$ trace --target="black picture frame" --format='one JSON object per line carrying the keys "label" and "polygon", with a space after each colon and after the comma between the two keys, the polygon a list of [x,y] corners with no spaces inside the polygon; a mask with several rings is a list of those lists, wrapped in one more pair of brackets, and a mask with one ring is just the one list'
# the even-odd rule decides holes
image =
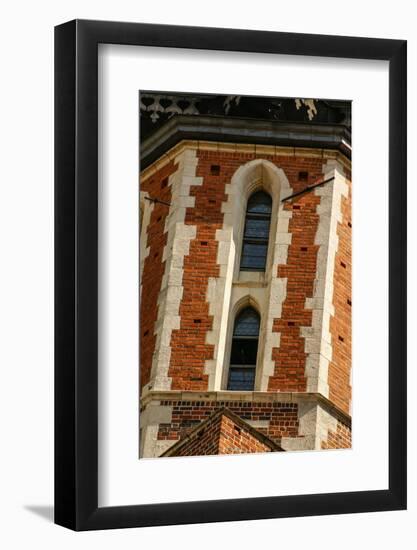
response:
{"label": "black picture frame", "polygon": [[[406,509],[406,104],[406,40],[396,40],[210,28],[205,28],[97,21],[74,20],[55,27],[55,374],[55,523],[76,530],[86,530],[317,515]],[[110,507],[98,507],[98,352],[97,347],[98,325],[98,69],[98,45],[105,43],[214,50],[378,60],[387,60],[389,64],[389,474],[389,489],[328,494],[318,494]]]}

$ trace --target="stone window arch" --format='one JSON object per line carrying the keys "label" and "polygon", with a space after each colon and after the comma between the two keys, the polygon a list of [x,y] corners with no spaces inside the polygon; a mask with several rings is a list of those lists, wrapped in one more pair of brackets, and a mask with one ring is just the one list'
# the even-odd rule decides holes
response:
{"label": "stone window arch", "polygon": [[[227,201],[221,206],[224,212],[223,227],[218,233],[219,246],[218,255],[218,262],[220,266],[220,277],[209,282],[208,296],[210,310],[213,314],[213,325],[206,342],[214,346],[213,359],[206,360],[206,372],[209,376],[209,390],[228,389],[230,359],[235,317],[244,306],[251,305],[257,310],[261,318],[256,372],[254,391],[267,391],[269,377],[274,373],[275,363],[272,357],[272,350],[279,345],[279,334],[272,331],[273,320],[280,317],[282,304],[285,298],[287,280],[278,278],[278,265],[286,263],[287,250],[289,245],[288,224],[292,212],[285,211],[282,199],[291,195],[293,191],[284,170],[268,160],[259,158],[241,165],[235,172],[226,188]],[[272,198],[267,256],[264,271],[249,271],[241,270],[241,260],[245,227],[245,216],[249,199],[258,192],[264,192]]]}

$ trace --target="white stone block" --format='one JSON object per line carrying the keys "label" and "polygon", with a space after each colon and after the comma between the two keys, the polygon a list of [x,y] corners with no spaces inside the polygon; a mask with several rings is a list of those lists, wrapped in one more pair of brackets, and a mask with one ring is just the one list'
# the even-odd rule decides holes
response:
{"label": "white stone block", "polygon": [[320,340],[312,338],[306,338],[305,341],[305,352],[308,353],[312,353],[316,354],[320,353],[321,344]]}
{"label": "white stone block", "polygon": [[292,234],[288,233],[277,233],[276,236],[276,244],[283,244],[290,245],[292,241]]}
{"label": "white stone block", "polygon": [[284,265],[287,263],[288,253],[288,245],[286,244],[277,244],[275,245],[274,254],[274,264],[277,265]]}
{"label": "white stone block", "polygon": [[189,239],[181,239],[179,238],[174,240],[172,253],[173,253],[174,257],[175,255],[183,257],[189,255],[190,241]]}
{"label": "white stone block", "polygon": [[179,268],[172,267],[169,273],[168,280],[167,284],[171,286],[180,286],[182,285],[183,275],[183,269]]}
{"label": "white stone block", "polygon": [[199,177],[187,175],[183,175],[182,178],[181,184],[183,185],[190,186],[201,186],[203,183],[203,177]]}
{"label": "white stone block", "polygon": [[289,218],[282,217],[278,216],[277,224],[277,228],[276,229],[277,233],[288,233],[289,222]]}

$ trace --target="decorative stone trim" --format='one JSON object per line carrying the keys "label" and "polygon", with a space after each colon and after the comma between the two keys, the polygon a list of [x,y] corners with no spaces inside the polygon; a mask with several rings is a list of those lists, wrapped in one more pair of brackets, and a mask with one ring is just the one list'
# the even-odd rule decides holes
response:
{"label": "decorative stone trim", "polygon": [[179,312],[183,291],[182,283],[184,258],[189,252],[190,242],[196,237],[196,226],[185,224],[186,209],[194,206],[195,198],[190,196],[190,187],[202,184],[203,178],[195,176],[198,162],[195,150],[185,149],[176,157],[175,161],[178,165],[178,170],[169,177],[168,183],[171,187],[171,205],[165,223],[165,231],[167,235],[167,242],[163,252],[162,259],[165,263],[165,268],[158,300],[158,316],[155,328],[156,336],[155,351],[153,359],[150,382],[143,388],[143,394],[150,389],[159,390],[165,390],[171,388],[171,380],[168,375],[171,353],[171,335],[173,330],[180,328],[180,319]]}
{"label": "decorative stone trim", "polygon": [[264,156],[275,156],[320,158],[324,160],[331,159],[337,160],[344,168],[351,169],[351,161],[339,151],[333,149],[321,148],[301,148],[278,146],[269,146],[261,145],[203,141],[199,140],[182,140],[166,152],[158,159],[141,171],[141,177],[143,181],[152,176],[165,165],[174,159],[186,149],[192,149],[196,151],[211,151],[241,153],[246,153]]}
{"label": "decorative stone trim", "polygon": [[281,441],[281,445],[285,451],[315,450],[322,450],[322,442],[327,442],[329,431],[336,431],[338,422],[337,417],[324,407],[322,402],[318,400],[316,402],[312,401],[308,401],[300,402],[298,407],[299,415],[299,435],[303,437],[295,438],[284,437]]}
{"label": "decorative stone trim", "polygon": [[[179,115],[169,119],[163,125],[144,140],[141,145],[141,160],[143,164],[149,164],[162,155],[175,144],[191,135],[198,139],[207,141],[212,140],[220,140],[252,146],[255,142],[257,147],[274,147],[278,144],[285,147],[294,147],[302,149],[327,148],[341,151],[345,156],[350,156],[350,148],[346,148],[343,144],[350,141],[350,131],[345,127],[340,125],[324,124],[294,123],[286,121],[266,121],[253,119],[250,124],[251,130],[249,134],[247,130],[247,120],[236,117],[222,118],[207,116],[187,116]],[[265,155],[262,151],[261,156]]]}
{"label": "decorative stone trim", "polygon": [[[140,262],[140,271],[139,280],[142,280],[143,271],[146,258],[149,256],[150,250],[150,246],[147,246],[147,240],[148,238],[147,231],[151,216],[155,204],[145,199],[149,196],[149,193],[141,191],[140,194],[140,212],[141,216],[140,223],[140,250],[139,254]],[[140,284],[140,297],[142,293],[142,284]]]}
{"label": "decorative stone trim", "polygon": [[334,181],[322,187],[315,188],[314,193],[322,198],[317,208],[319,222],[315,242],[319,247],[317,258],[317,269],[313,297],[306,299],[305,307],[312,310],[312,327],[301,327],[301,334],[305,339],[306,365],[307,391],[320,392],[325,396],[329,396],[328,375],[329,364],[332,359],[332,340],[330,332],[330,317],[334,316],[333,293],[335,259],[338,248],[337,225],[342,221],[341,198],[348,195],[348,186],[344,178],[342,166],[335,160],[328,160],[323,167],[324,180],[334,176]]}
{"label": "decorative stone trim", "polygon": [[[292,411],[296,411],[296,432],[292,436],[281,436],[280,445],[285,451],[318,450],[326,447],[330,435],[337,432],[338,424],[344,426],[347,433],[350,434],[351,418],[345,413],[336,407],[319,393],[296,392],[292,393],[262,392],[194,392],[169,391],[165,392],[151,392],[142,400],[141,425],[141,456],[159,456],[178,441],[179,419],[184,418],[187,425],[190,418],[204,420],[208,411],[228,407],[256,429],[263,429],[272,438],[271,432],[277,434],[277,428],[285,432],[288,428],[276,426],[277,416],[284,415],[283,420],[291,420],[294,425],[294,416]],[[265,420],[256,418],[261,414]]]}
{"label": "decorative stone trim", "polygon": [[273,249],[273,256],[272,265],[270,271],[271,276],[268,295],[268,306],[266,320],[264,327],[265,335],[263,350],[263,367],[260,373],[260,390],[267,391],[269,383],[269,378],[274,375],[275,367],[275,362],[272,358],[272,353],[274,348],[280,348],[280,343],[281,333],[273,331],[274,320],[282,317],[282,307],[287,295],[287,278],[281,278],[276,276],[278,272],[278,266],[286,264],[288,255],[288,248],[291,243],[291,234],[289,231],[289,222],[292,216],[292,212],[284,210],[284,204],[280,201],[285,196],[292,195],[292,189],[289,184],[287,179],[285,188],[281,190],[282,194],[279,198],[279,204],[275,238],[272,243]]}
{"label": "decorative stone trim", "polygon": [[[269,161],[262,159],[255,159],[239,167],[224,190],[229,199],[222,204],[223,227],[215,233],[218,244],[217,262],[220,267],[219,277],[209,279],[207,297],[209,312],[213,317],[212,330],[207,333],[206,343],[214,346],[214,358],[205,362],[205,373],[209,375],[209,389],[219,389],[226,384],[232,334],[235,316],[241,308],[250,303],[259,311],[262,321],[258,357],[256,387],[262,390],[267,390],[269,377],[274,371],[275,363],[272,359],[272,348],[279,346],[280,333],[272,332],[273,319],[281,316],[282,304],[286,296],[286,280],[277,277],[278,265],[286,262],[288,247],[291,242],[291,235],[288,231],[289,220],[292,214],[284,209],[281,199],[292,194],[292,189],[284,172]],[[245,218],[246,203],[250,195],[258,189],[265,189],[272,197],[273,207],[266,274],[240,272],[239,266]]]}
{"label": "decorative stone trim", "polygon": [[155,457],[159,456],[169,448],[172,444],[172,442],[162,441],[157,439],[158,432],[160,423],[167,423],[171,422],[172,414],[172,407],[168,406],[161,406],[159,401],[153,401],[140,413],[140,442],[139,457]]}
{"label": "decorative stone trim", "polygon": [[327,411],[349,427],[351,423],[351,417],[342,410],[337,407],[320,393],[306,392],[275,392],[253,391],[249,392],[231,391],[214,391],[202,392],[173,390],[167,391],[155,391],[151,390],[142,398],[141,403],[142,408],[147,407],[149,403],[153,402],[172,401],[170,402],[183,401],[221,402],[228,401],[271,403],[301,403],[305,402],[318,403]]}

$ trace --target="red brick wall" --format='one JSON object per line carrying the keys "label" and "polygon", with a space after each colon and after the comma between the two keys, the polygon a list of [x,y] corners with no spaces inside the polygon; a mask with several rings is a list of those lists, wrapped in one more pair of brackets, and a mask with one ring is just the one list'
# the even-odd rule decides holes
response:
{"label": "red brick wall", "polygon": [[226,454],[235,454],[265,452],[270,452],[271,448],[261,441],[253,436],[250,432],[242,427],[236,425],[229,417],[223,415],[216,418],[210,419],[205,426],[204,431],[201,431],[184,444],[175,454],[175,456],[196,456]]}
{"label": "red brick wall", "polygon": [[326,442],[322,442],[321,449],[330,449],[351,448],[351,428],[338,420],[336,432],[330,431],[328,433],[328,437]]}
{"label": "red brick wall", "polygon": [[255,428],[279,444],[282,437],[298,437],[298,406],[294,403],[272,403],[224,401],[218,402],[188,401],[161,401],[161,406],[173,406],[173,410],[171,423],[159,424],[158,439],[163,440],[177,440],[185,436],[188,432],[218,409],[226,407],[244,420],[266,420],[270,422],[268,428]]}
{"label": "red brick wall", "polygon": [[271,449],[265,444],[257,439],[248,431],[235,425],[231,419],[223,415],[219,444],[219,454],[237,454],[246,453],[271,452]]}
{"label": "red brick wall", "polygon": [[[204,185],[191,187],[191,195],[195,197],[195,208],[187,208],[186,223],[197,226],[197,237],[191,242],[190,255],[184,259],[183,298],[180,309],[181,328],[173,331],[171,342],[171,361],[169,375],[172,379],[172,389],[201,391],[207,389],[208,377],[204,373],[205,360],[213,358],[213,346],[205,344],[207,332],[212,330],[212,319],[208,312],[206,297],[209,277],[218,277],[216,230],[222,227],[223,219],[221,204],[226,200],[225,187],[239,167],[256,158],[254,154],[209,151],[199,151],[198,158],[197,176],[204,177]],[[273,330],[281,333],[281,346],[272,350],[276,366],[274,376],[270,378],[269,391],[302,391],[306,390],[304,340],[300,335],[300,326],[311,326],[312,312],[304,309],[305,298],[312,295],[316,268],[317,246],[313,243],[319,219],[315,211],[320,198],[313,193],[308,193],[287,204],[285,208],[293,211],[293,217],[290,221],[290,231],[294,234],[288,253],[288,265],[278,267],[278,277],[288,277],[287,292],[282,318],[274,321]],[[284,170],[295,193],[322,178],[323,159],[303,157],[262,155],[264,159],[272,162]],[[220,166],[220,173],[216,176],[211,174],[211,165]],[[307,181],[299,179],[299,172],[309,172]]]}
{"label": "red brick wall", "polygon": [[[275,362],[275,373],[269,380],[268,391],[306,391],[305,364],[306,359],[305,348],[305,340],[300,334],[300,327],[312,326],[312,311],[305,308],[306,297],[313,297],[314,282],[316,274],[318,246],[314,243],[319,221],[319,217],[316,210],[321,198],[313,192],[309,192],[285,203],[284,209],[292,212],[288,230],[292,235],[292,240],[288,249],[287,264],[278,266],[278,277],[287,277],[287,295],[282,308],[282,315],[280,319],[275,319],[273,325],[273,331],[281,333],[279,348],[273,348],[272,357]],[[315,158],[302,158],[298,157],[294,159],[290,157],[284,162],[280,161],[280,165],[284,170],[295,193],[323,179],[322,170],[323,160]],[[308,172],[308,181],[299,181],[299,172]]]}
{"label": "red brick wall", "polygon": [[220,425],[221,419],[217,418],[209,421],[203,433],[199,433],[198,435],[183,446],[174,456],[192,456],[215,455],[219,454]]}
{"label": "red brick wall", "polygon": [[[142,275],[142,290],[140,308],[140,378],[141,388],[149,382],[156,337],[154,333],[158,312],[157,302],[166,263],[162,261],[162,253],[168,236],[164,233],[165,220],[169,212],[169,207],[155,202],[148,226],[142,230],[147,232],[147,244],[150,248],[149,254],[145,260]],[[150,177],[140,181],[140,189],[149,193],[149,197],[156,198],[170,203],[171,195],[171,188],[168,184],[167,178],[178,169],[174,162],[170,162]]]}
{"label": "red brick wall", "polygon": [[217,263],[217,254],[218,244],[216,240],[216,230],[222,228],[223,222],[223,215],[221,211],[221,205],[227,198],[224,193],[226,180],[224,176],[220,177],[210,173],[210,162],[204,153],[200,153],[196,176],[204,177],[202,186],[192,186],[189,195],[195,197],[195,206],[186,210],[185,224],[197,226],[196,238],[191,241],[189,255],[184,258],[183,295],[179,312],[181,320],[180,329],[172,331],[171,344],[171,361],[168,375],[172,378],[172,390],[184,390],[203,391],[208,388],[208,376],[204,374],[205,360],[213,358],[214,346],[206,344],[206,333],[212,329],[212,318],[209,314],[209,306],[206,300],[207,289],[209,277],[219,277],[219,267]]}
{"label": "red brick wall", "polygon": [[351,281],[352,273],[351,240],[351,190],[350,173],[349,176],[349,198],[342,197],[341,205],[342,215],[342,222],[338,223],[337,232],[339,240],[338,250],[335,259],[334,286],[333,304],[335,309],[335,315],[330,320],[330,331],[332,338],[332,360],[329,366],[328,376],[329,390],[329,399],[349,415],[349,408],[351,397],[350,375],[351,369],[351,341],[352,289]]}
{"label": "red brick wall", "polygon": [[[217,261],[218,245],[215,232],[223,226],[222,203],[226,201],[225,188],[238,168],[257,157],[253,154],[213,151],[198,151],[197,176],[203,177],[203,185],[191,187],[190,193],[195,199],[195,206],[186,210],[185,223],[197,226],[196,238],[190,242],[190,254],[184,257],[183,295],[180,307],[180,329],[172,331],[169,375],[172,379],[172,389],[202,391],[208,390],[208,377],[204,372],[205,361],[213,358],[214,346],[206,344],[207,332],[212,330],[213,319],[209,314],[209,305],[206,300],[209,277],[220,276]],[[312,326],[312,311],[304,309],[306,297],[313,297],[318,247],[314,242],[319,220],[316,210],[321,198],[310,191],[286,203],[284,208],[293,212],[288,226],[292,236],[286,264],[278,266],[278,277],[287,277],[287,295],[282,307],[282,317],[273,321],[273,331],[281,333],[280,348],[273,348],[272,357],[275,363],[275,370],[269,381],[268,391],[306,391],[304,339],[300,334],[300,327]],[[334,356],[329,369],[330,399],[347,412],[350,398],[349,376],[350,372],[350,306],[346,301],[351,298],[350,283],[351,267],[350,244],[350,200],[342,199],[343,221],[338,228],[340,247],[336,260],[334,305],[337,314],[331,321]],[[142,293],[141,316],[141,373],[142,385],[148,381],[155,343],[154,328],[157,317],[157,301],[164,269],[161,257],[166,240],[163,230],[168,208],[162,205],[155,205],[148,231],[148,239],[151,249],[144,268],[143,284],[147,291]],[[299,191],[321,179],[324,160],[319,157],[306,157],[262,155],[263,159],[268,160],[283,169],[294,192]],[[144,183],[143,189],[164,200],[170,200],[170,187],[161,188],[161,180],[176,169],[172,162]],[[220,166],[220,173],[212,174],[211,165]],[[307,180],[300,178],[300,172],[308,172]]]}

